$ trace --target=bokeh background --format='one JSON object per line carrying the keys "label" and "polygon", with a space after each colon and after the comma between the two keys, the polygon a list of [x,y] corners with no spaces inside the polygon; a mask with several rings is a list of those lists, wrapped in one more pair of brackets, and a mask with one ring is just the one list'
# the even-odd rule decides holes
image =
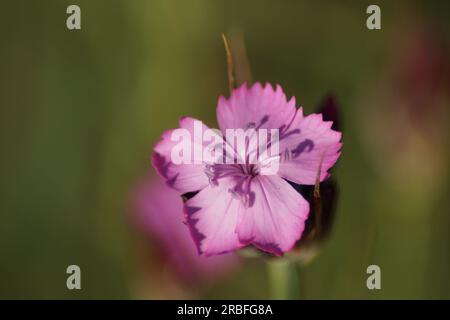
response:
{"label": "bokeh background", "polygon": [[[149,157],[154,144],[164,130],[175,127],[180,116],[190,115],[215,125],[215,106],[219,95],[228,93],[225,55],[220,33],[235,30],[242,31],[254,80],[281,84],[289,96],[294,95],[308,113],[313,112],[325,94],[333,91],[340,106],[344,144],[343,153],[334,172],[340,187],[340,196],[332,233],[316,260],[298,270],[302,297],[309,299],[361,299],[402,298],[450,299],[449,131],[449,82],[450,7],[448,1],[375,1],[381,8],[382,30],[368,30],[366,8],[373,1],[181,1],[165,0],[75,1],[47,0],[41,1],[1,0],[0,7],[0,298],[65,299],[119,298],[270,298],[265,263],[258,259],[245,259],[232,272],[218,280],[186,285],[164,267],[156,245],[133,226],[130,202],[135,184],[151,171]],[[382,272],[382,290],[369,291],[366,287],[366,267],[371,264],[380,265]],[[66,290],[66,267],[72,264],[80,265],[82,272],[82,290]],[[81,6],[81,31],[69,31],[66,27],[66,9],[71,3]]]}

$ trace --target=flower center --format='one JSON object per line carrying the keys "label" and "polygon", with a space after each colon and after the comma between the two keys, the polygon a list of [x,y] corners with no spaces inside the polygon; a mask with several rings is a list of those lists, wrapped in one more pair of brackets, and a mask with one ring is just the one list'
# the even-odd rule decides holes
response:
{"label": "flower center", "polygon": [[253,177],[257,176],[259,173],[259,166],[256,164],[243,164],[245,165],[240,165],[243,173],[248,176]]}
{"label": "flower center", "polygon": [[221,178],[229,177],[235,181],[234,187],[228,189],[229,193],[235,198],[241,201],[245,207],[249,207],[253,206],[255,199],[255,193],[251,189],[251,182],[259,173],[259,166],[256,164],[215,164],[211,165],[207,164],[205,167],[205,173],[208,177],[211,185],[218,186]]}

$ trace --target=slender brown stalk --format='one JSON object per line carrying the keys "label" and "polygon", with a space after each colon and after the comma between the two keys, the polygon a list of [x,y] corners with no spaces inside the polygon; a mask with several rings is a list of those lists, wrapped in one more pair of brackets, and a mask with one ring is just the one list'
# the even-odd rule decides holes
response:
{"label": "slender brown stalk", "polygon": [[321,206],[320,185],[320,179],[322,167],[323,158],[323,156],[319,165],[318,171],[314,188],[313,195],[313,201],[315,216],[315,234],[316,236],[320,234],[322,214],[321,210]]}
{"label": "slender brown stalk", "polygon": [[231,94],[235,86],[234,66],[232,53],[230,47],[228,40],[225,34],[223,32],[221,35],[224,43],[224,47],[226,52],[227,61],[227,65],[228,81],[230,94]]}

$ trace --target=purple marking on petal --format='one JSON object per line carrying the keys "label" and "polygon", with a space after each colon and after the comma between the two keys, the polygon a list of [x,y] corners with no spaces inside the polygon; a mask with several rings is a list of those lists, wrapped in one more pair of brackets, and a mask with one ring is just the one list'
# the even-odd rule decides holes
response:
{"label": "purple marking on petal", "polygon": [[251,191],[250,191],[248,195],[248,207],[253,207],[253,206],[255,202],[256,196],[255,192]]}
{"label": "purple marking on petal", "polygon": [[254,205],[256,196],[255,192],[251,191],[251,185],[252,177],[246,176],[242,177],[231,190],[229,188],[229,192],[237,199],[241,200],[245,207],[248,208],[253,206]]}
{"label": "purple marking on petal", "polygon": [[[227,250],[220,252],[215,255],[222,255],[229,254],[231,252],[236,251],[234,250]],[[207,257],[209,257],[208,255]]]}
{"label": "purple marking on petal", "polygon": [[264,124],[269,120],[269,116],[267,115],[266,115],[261,119],[260,124],[260,125]]}
{"label": "purple marking on petal", "polygon": [[296,129],[286,132],[281,132],[281,130],[280,129],[281,134],[280,132],[280,136],[279,138],[280,140],[285,138],[293,134],[299,134],[301,132],[300,129]]}
{"label": "purple marking on petal", "polygon": [[[295,129],[288,131],[289,126],[283,125],[279,128],[279,135],[278,140],[281,141],[281,140],[286,138],[291,135],[296,134],[300,134],[301,132],[301,130],[299,129]],[[266,147],[267,149],[271,147],[272,143],[272,137],[270,132],[269,135],[269,142],[268,142]]]}
{"label": "purple marking on petal", "polygon": [[273,243],[262,244],[257,242],[252,242],[253,245],[259,249],[269,253],[273,254],[277,256],[283,256],[284,254],[284,252],[279,248],[277,244]]}
{"label": "purple marking on petal", "polygon": [[166,161],[165,157],[155,152],[152,157],[152,163],[153,165],[156,169],[160,176],[162,176],[166,181],[167,186],[172,187],[170,188],[174,187],[176,181],[178,177],[179,173],[178,173],[171,177],[170,178],[168,174],[168,170],[170,163],[171,162]]}
{"label": "purple marking on petal", "polygon": [[172,177],[166,181],[166,182],[169,187],[173,187],[178,177],[179,173],[178,173]]}
{"label": "purple marking on petal", "polygon": [[305,140],[298,144],[296,148],[291,151],[292,154],[295,159],[297,157],[304,152],[308,152],[307,153],[311,152],[314,147],[314,143],[313,141],[309,139],[305,139]]}
{"label": "purple marking on petal", "polygon": [[157,171],[163,178],[168,179],[168,166],[171,164],[165,160],[164,156],[160,155],[159,153],[155,152],[152,157],[152,163],[157,170]]}
{"label": "purple marking on petal", "polygon": [[199,220],[194,218],[191,216],[201,209],[200,207],[190,207],[186,205],[184,205],[183,212],[184,210],[187,225],[188,225],[191,236],[194,241],[196,245],[199,256],[203,253],[201,249],[201,244],[202,240],[206,238],[195,226],[198,221]]}
{"label": "purple marking on petal", "polygon": [[268,122],[269,118],[269,116],[268,115],[264,115],[261,119],[259,124],[256,128],[257,130],[260,129],[261,126]]}

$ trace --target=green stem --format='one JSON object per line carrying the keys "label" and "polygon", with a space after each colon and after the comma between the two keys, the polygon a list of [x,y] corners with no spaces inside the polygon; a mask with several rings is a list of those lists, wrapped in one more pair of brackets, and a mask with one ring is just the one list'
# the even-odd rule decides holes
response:
{"label": "green stem", "polygon": [[282,300],[295,299],[299,299],[299,285],[297,271],[294,264],[292,262],[284,260],[275,260],[267,262],[268,272],[270,281],[271,299]]}

